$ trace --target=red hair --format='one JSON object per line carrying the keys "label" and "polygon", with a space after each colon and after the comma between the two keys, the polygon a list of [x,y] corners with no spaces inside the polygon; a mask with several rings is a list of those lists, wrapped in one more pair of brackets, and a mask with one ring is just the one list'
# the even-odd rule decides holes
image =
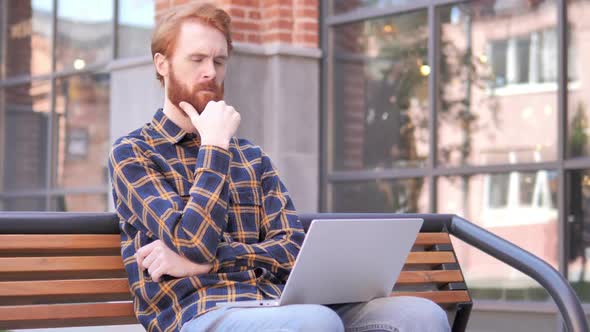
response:
{"label": "red hair", "polygon": [[[152,60],[157,52],[167,57],[172,56],[180,30],[182,23],[191,20],[197,20],[218,30],[225,36],[227,42],[228,54],[233,49],[230,29],[231,19],[229,15],[222,9],[210,3],[203,3],[199,4],[188,5],[166,11],[156,25],[152,37],[151,46]],[[156,70],[156,78],[163,84],[163,78]]]}

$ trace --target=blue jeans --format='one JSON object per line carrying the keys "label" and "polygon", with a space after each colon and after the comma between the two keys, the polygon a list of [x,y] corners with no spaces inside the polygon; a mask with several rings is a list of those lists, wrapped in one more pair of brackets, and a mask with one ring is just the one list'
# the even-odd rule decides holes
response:
{"label": "blue jeans", "polygon": [[433,332],[450,331],[447,315],[438,305],[429,300],[413,297],[388,297],[375,299],[369,302],[327,306],[319,305],[291,305],[278,307],[256,308],[223,308],[212,311],[198,317],[184,324],[180,332],[215,331],[280,331],[284,332],[299,331],[348,331],[352,332],[379,331],[403,332],[416,331]]}

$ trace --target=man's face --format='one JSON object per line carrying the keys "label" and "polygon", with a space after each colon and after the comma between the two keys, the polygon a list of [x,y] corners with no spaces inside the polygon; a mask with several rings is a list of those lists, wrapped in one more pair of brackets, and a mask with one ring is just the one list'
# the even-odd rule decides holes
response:
{"label": "man's face", "polygon": [[165,78],[165,85],[169,99],[176,107],[182,101],[190,102],[200,114],[210,100],[218,101],[223,99],[224,88],[223,83],[228,55],[226,39],[222,33],[216,29],[196,21],[187,21],[182,25],[172,57],[168,59],[169,63],[169,71]]}

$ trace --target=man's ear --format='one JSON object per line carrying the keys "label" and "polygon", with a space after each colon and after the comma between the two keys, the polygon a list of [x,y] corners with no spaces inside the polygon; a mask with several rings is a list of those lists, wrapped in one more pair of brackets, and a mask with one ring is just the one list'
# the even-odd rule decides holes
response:
{"label": "man's ear", "polygon": [[169,72],[169,64],[168,59],[164,55],[160,53],[156,53],[153,60],[157,73],[164,77],[167,77]]}

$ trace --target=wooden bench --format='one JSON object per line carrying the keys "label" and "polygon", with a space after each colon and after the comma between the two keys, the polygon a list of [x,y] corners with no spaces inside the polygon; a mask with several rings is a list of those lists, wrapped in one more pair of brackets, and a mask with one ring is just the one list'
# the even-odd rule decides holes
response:
{"label": "wooden bench", "polygon": [[[136,323],[126,276],[120,254],[118,219],[114,213],[98,213],[20,212],[1,212],[0,217],[0,329],[77,326],[129,324]],[[449,311],[454,331],[464,331],[471,311],[472,302],[454,252],[445,221],[450,215],[428,215],[434,219],[424,224],[391,296],[409,295],[429,298]],[[376,215],[309,214],[299,216],[306,229],[311,220],[320,217],[372,217]],[[435,218],[441,218],[440,226]]]}

